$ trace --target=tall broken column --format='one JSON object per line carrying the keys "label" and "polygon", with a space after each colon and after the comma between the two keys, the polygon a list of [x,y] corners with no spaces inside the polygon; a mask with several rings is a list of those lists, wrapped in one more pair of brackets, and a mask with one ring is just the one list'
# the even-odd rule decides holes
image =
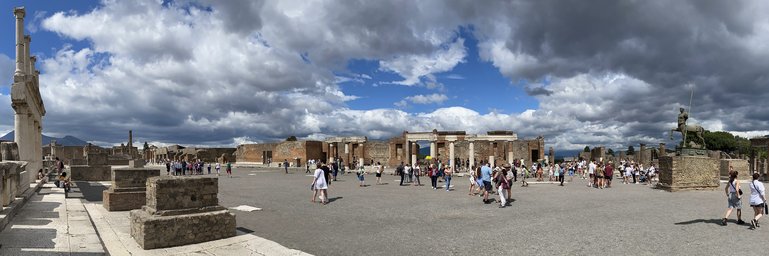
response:
{"label": "tall broken column", "polygon": [[16,67],[11,92],[12,106],[15,112],[14,121],[15,134],[14,139],[18,146],[20,160],[29,162],[22,174],[22,180],[19,185],[21,192],[29,187],[29,182],[35,179],[38,170],[42,168],[42,118],[46,113],[39,89],[39,73],[35,68],[35,57],[30,56],[31,37],[23,35],[23,22],[25,11],[24,7],[14,8],[14,14],[16,18]]}
{"label": "tall broken column", "polygon": [[129,155],[132,160],[133,158],[133,151],[132,140],[133,142],[132,135],[132,130],[129,130],[128,145],[128,155]]}

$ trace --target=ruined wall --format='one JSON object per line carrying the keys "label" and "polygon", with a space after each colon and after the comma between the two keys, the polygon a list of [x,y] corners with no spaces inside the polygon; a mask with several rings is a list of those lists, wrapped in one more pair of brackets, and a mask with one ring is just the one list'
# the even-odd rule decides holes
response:
{"label": "ruined wall", "polygon": [[364,158],[369,164],[372,159],[375,163],[378,162],[387,166],[395,166],[401,163],[395,156],[396,149],[396,145],[385,141],[367,141],[365,144],[365,149],[363,152],[365,153]]}
{"label": "ruined wall", "polygon": [[720,176],[728,176],[729,166],[732,166],[734,170],[738,172],[740,179],[746,179],[750,180],[752,174],[749,169],[749,165],[747,160],[741,159],[721,159],[720,162]]}
{"label": "ruined wall", "polygon": [[[81,159],[81,160],[85,159],[83,155],[83,146],[55,146],[55,156],[62,160],[67,165],[73,165],[73,159]],[[51,151],[50,150],[50,146],[43,146],[42,151],[44,155],[50,155]],[[95,146],[92,147],[92,153],[94,150]],[[102,150],[105,152],[107,150]]]}
{"label": "ruined wall", "polygon": [[[218,158],[224,154],[228,159],[232,159],[232,155],[238,149],[234,148],[202,148],[196,150],[195,158],[199,159],[205,162],[216,162]],[[259,156],[262,157],[261,150]],[[234,160],[237,161],[237,159]]]}
{"label": "ruined wall", "polygon": [[[242,162],[263,163],[263,151],[274,151],[276,144],[274,143],[261,143],[259,144],[243,144],[238,146],[234,153],[235,153],[236,162]],[[273,162],[278,162],[278,160],[273,153]],[[279,161],[284,161],[281,158]]]}

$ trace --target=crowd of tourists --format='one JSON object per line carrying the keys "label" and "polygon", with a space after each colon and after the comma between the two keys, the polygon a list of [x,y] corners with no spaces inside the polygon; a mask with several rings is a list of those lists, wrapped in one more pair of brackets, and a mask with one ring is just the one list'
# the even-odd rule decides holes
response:
{"label": "crowd of tourists", "polygon": [[[188,162],[184,160],[176,161],[168,160],[164,161],[167,173],[167,175],[182,176],[193,175],[197,175],[212,174],[212,169],[214,170],[216,175],[218,176],[221,174],[222,164],[217,162],[218,163],[207,163],[198,159]],[[225,170],[227,175],[231,178],[232,176],[232,164],[228,161],[225,166]]]}

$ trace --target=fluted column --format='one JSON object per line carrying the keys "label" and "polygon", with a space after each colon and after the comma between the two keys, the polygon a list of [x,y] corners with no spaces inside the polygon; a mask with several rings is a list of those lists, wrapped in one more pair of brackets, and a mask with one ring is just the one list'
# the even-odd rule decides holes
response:
{"label": "fluted column", "polygon": [[404,161],[406,165],[409,165],[411,162],[410,143],[408,140],[405,140],[403,146],[403,156],[402,160]]}
{"label": "fluted column", "polygon": [[473,141],[470,141],[469,146],[469,155],[468,160],[469,158],[469,164],[471,168],[472,168],[476,167],[474,165],[475,160],[474,157],[474,145]]}
{"label": "fluted column", "polygon": [[451,165],[452,169],[455,165],[455,152],[454,141],[451,141],[449,144],[449,160],[448,162],[450,167]]}
{"label": "fluted column", "polygon": [[14,8],[14,15],[16,19],[16,64],[15,75],[22,75],[24,68],[24,47],[23,24],[23,20],[25,16],[25,10],[22,8]]}

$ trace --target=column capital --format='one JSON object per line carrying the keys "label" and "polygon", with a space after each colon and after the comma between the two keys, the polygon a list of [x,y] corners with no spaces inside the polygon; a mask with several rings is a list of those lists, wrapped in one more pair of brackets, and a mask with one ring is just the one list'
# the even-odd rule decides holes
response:
{"label": "column capital", "polygon": [[25,8],[23,7],[15,7],[13,12],[15,17],[18,19],[23,19],[25,16]]}
{"label": "column capital", "polygon": [[31,36],[29,35],[24,35],[24,42],[29,43],[31,42]]}

